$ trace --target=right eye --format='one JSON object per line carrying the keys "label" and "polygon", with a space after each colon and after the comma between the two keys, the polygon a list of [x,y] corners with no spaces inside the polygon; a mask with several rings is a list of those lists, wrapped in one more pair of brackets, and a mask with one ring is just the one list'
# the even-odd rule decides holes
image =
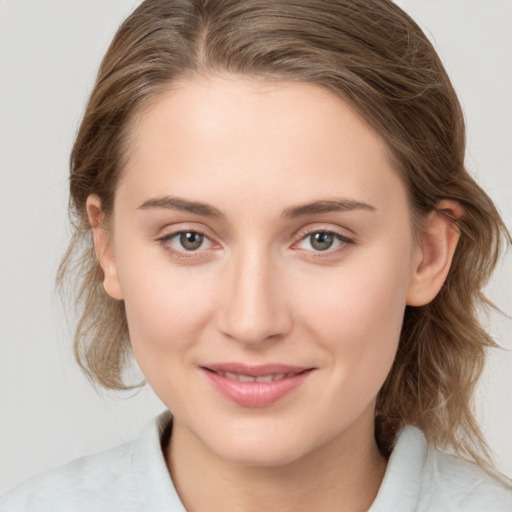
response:
{"label": "right eye", "polygon": [[193,253],[198,253],[213,247],[213,242],[207,237],[204,234],[197,231],[189,230],[184,230],[167,235],[159,240],[163,247],[173,253],[185,255],[193,255]]}
{"label": "right eye", "polygon": [[201,233],[193,232],[183,232],[175,236],[170,240],[175,240],[175,243],[179,243],[180,246],[187,251],[194,251],[199,250],[205,241],[205,237]]}

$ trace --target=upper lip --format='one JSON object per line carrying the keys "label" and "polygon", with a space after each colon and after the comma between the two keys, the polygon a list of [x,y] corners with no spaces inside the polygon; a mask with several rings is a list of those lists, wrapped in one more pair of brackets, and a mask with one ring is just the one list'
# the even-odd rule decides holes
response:
{"label": "upper lip", "polygon": [[312,368],[274,363],[254,366],[241,363],[231,362],[226,362],[224,363],[217,363],[202,365],[203,368],[215,372],[231,373],[254,377],[262,377],[271,375],[290,374],[300,373]]}

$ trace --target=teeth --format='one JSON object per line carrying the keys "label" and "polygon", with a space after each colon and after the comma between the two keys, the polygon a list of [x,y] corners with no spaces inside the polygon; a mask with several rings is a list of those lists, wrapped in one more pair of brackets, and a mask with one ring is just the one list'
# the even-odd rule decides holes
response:
{"label": "teeth", "polygon": [[265,376],[256,377],[255,381],[257,382],[266,383],[272,382],[274,379],[275,381],[274,376],[271,375]]}
{"label": "teeth", "polygon": [[281,380],[296,375],[295,373],[281,374],[253,377],[253,376],[238,374],[230,372],[224,372],[218,371],[217,374],[225,377],[232,380],[236,380],[242,382],[248,382],[269,383],[275,381]]}
{"label": "teeth", "polygon": [[241,382],[253,382],[257,380],[257,378],[251,376],[241,375],[237,375],[237,380]]}

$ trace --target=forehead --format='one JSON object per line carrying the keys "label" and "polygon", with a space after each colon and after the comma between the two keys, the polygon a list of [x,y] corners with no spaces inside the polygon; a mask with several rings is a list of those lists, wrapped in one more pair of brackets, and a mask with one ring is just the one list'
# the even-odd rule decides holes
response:
{"label": "forehead", "polygon": [[327,197],[332,194],[357,197],[361,201],[380,201],[386,194],[403,193],[404,188],[392,164],[387,146],[382,139],[344,100],[323,88],[310,84],[290,82],[273,82],[236,76],[217,76],[178,83],[155,99],[152,104],[134,119],[128,146],[127,161],[119,187],[131,187],[133,193],[141,199],[167,194],[182,196],[204,201],[228,199],[236,194],[238,198],[264,197],[270,206],[272,199],[293,198],[294,202],[306,202],[313,196]]}

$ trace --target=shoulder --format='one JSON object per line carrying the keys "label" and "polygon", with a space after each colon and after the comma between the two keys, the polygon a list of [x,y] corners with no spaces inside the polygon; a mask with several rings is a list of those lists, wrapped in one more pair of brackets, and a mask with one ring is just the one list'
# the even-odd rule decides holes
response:
{"label": "shoulder", "polygon": [[19,486],[0,498],[0,512],[67,512],[71,511],[84,512],[121,511],[125,512],[166,510],[179,512],[183,510],[168,474],[160,443],[162,432],[170,423],[170,416],[162,415],[147,427],[138,439],[101,453],[87,456],[36,477]]}
{"label": "shoulder", "polygon": [[499,512],[512,512],[512,486],[505,479],[501,481],[496,477],[492,476],[474,464],[456,458],[433,448],[429,447],[424,467],[422,483],[422,496],[425,503],[425,510],[438,510],[442,504],[450,503],[452,508],[449,510]]}
{"label": "shoulder", "polygon": [[105,452],[84,457],[74,461],[60,468],[55,469],[34,478],[17,487],[0,499],[0,508],[1,512],[14,511],[39,511],[82,510],[82,504],[87,503],[88,510],[106,510],[105,496],[112,500],[122,498],[124,506],[132,500],[133,486],[129,485],[130,475],[125,472],[131,465],[130,461],[132,456],[133,443],[128,443]]}
{"label": "shoulder", "polygon": [[386,510],[409,512],[512,512],[512,487],[505,482],[493,477],[475,465],[442,452],[428,445],[422,432],[416,428],[408,426],[402,431],[391,455],[382,485],[371,512],[380,512]]}

